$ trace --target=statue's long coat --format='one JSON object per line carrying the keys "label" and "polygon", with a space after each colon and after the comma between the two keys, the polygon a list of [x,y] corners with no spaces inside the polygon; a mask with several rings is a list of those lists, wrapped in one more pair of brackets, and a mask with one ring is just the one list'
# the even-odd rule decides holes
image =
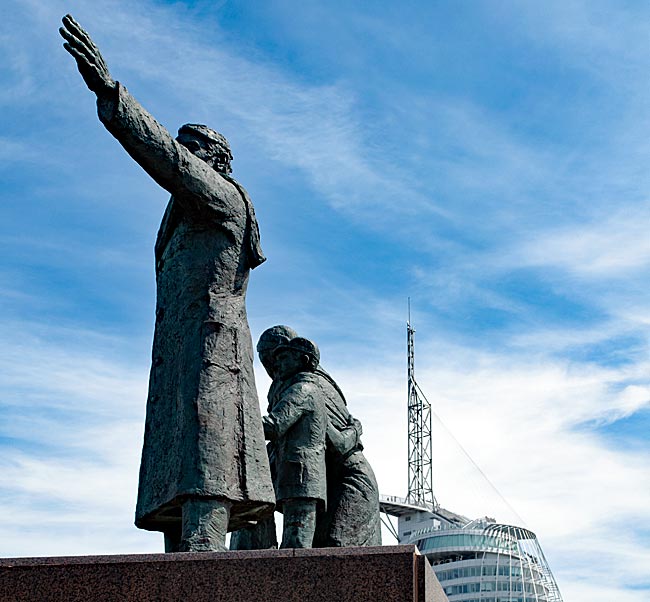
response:
{"label": "statue's long coat", "polygon": [[155,249],[157,292],[156,319],[135,525],[145,529],[164,530],[180,519],[180,503],[188,496],[208,497],[232,502],[230,529],[237,528],[246,520],[258,518],[272,513],[274,498],[254,378],[252,343],[245,310],[245,296],[250,270],[263,261],[254,213],[246,192],[233,180],[222,175],[181,145],[120,85],[114,97],[98,99],[99,116],[104,125],[153,179],[172,194],[161,225]]}

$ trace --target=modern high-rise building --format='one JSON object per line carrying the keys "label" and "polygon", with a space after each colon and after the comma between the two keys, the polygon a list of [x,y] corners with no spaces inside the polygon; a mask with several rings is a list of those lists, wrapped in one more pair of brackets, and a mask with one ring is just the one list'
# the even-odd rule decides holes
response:
{"label": "modern high-rise building", "polygon": [[429,560],[450,602],[562,602],[562,597],[535,534],[526,528],[498,523],[489,517],[473,520],[442,508],[433,494],[432,473],[431,406],[414,379],[414,329],[407,322],[408,368],[408,418],[409,426],[408,467],[408,493],[405,498],[381,495],[381,511],[397,519],[397,527],[389,520],[386,525],[401,544],[415,544]]}

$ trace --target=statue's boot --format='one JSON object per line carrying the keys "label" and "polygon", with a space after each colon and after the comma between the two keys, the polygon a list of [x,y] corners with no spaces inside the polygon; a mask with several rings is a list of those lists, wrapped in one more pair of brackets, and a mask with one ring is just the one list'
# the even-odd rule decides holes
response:
{"label": "statue's boot", "polygon": [[225,543],[230,513],[231,503],[210,499],[187,499],[182,506],[182,531],[179,552],[208,552],[227,551]]}
{"label": "statue's boot", "polygon": [[281,548],[312,548],[314,536],[316,525],[316,513],[317,501],[313,499],[292,499],[283,501],[283,532]]}

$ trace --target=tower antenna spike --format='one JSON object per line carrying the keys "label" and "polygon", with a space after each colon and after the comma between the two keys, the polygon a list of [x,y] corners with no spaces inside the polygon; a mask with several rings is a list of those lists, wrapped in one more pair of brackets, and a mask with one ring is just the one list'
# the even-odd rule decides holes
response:
{"label": "tower antenna spike", "polygon": [[408,488],[407,499],[409,503],[423,507],[430,507],[433,511],[439,507],[433,492],[432,475],[432,436],[431,407],[426,397],[422,395],[415,379],[414,368],[414,340],[415,330],[411,325],[410,296],[408,300],[407,345],[408,368],[407,373],[408,422]]}

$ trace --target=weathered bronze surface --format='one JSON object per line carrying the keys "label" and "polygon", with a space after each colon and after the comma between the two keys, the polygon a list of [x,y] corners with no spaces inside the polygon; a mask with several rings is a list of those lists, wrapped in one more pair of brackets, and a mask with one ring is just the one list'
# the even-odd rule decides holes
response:
{"label": "weathered bronze surface", "polygon": [[189,124],[182,127],[176,139],[128,93],[125,87],[111,78],[103,57],[87,33],[68,14],[59,30],[87,86],[96,94],[99,117],[107,129],[155,181],[172,195],[164,214],[155,247],[157,292],[156,319],[136,516],[137,527],[164,532],[167,551],[196,551],[224,549],[226,529],[236,529],[247,523],[271,515],[275,503],[253,371],[253,350],[244,301],[250,271],[264,261],[253,207],[245,190],[229,175],[232,156],[226,138],[203,125]]}
{"label": "weathered bronze surface", "polygon": [[[270,416],[277,411],[278,405],[287,391],[292,395],[292,418],[298,421],[302,415],[301,410],[309,411],[315,405],[324,405],[328,423],[325,441],[326,446],[325,461],[327,493],[325,505],[317,505],[316,527],[311,544],[315,547],[373,546],[381,544],[381,531],[378,487],[374,473],[363,452],[361,423],[350,414],[343,393],[331,376],[320,365],[304,370],[300,376],[285,377],[278,352],[294,341],[303,341],[291,327],[275,326],[268,329],[261,335],[257,348],[261,362],[273,380],[268,395]],[[320,457],[308,454],[287,460],[273,437],[268,449],[279,505],[283,489],[280,482],[287,463],[291,461],[291,468],[313,482],[296,491],[305,497],[320,499],[322,467]],[[234,533],[231,542],[231,549],[251,549],[273,547],[273,540],[268,536],[273,532],[268,522]],[[290,428],[284,436],[295,437]],[[301,386],[295,387],[292,378]],[[283,416],[283,424],[290,422]],[[314,429],[312,436],[318,436]],[[305,423],[300,428],[305,430]]]}

